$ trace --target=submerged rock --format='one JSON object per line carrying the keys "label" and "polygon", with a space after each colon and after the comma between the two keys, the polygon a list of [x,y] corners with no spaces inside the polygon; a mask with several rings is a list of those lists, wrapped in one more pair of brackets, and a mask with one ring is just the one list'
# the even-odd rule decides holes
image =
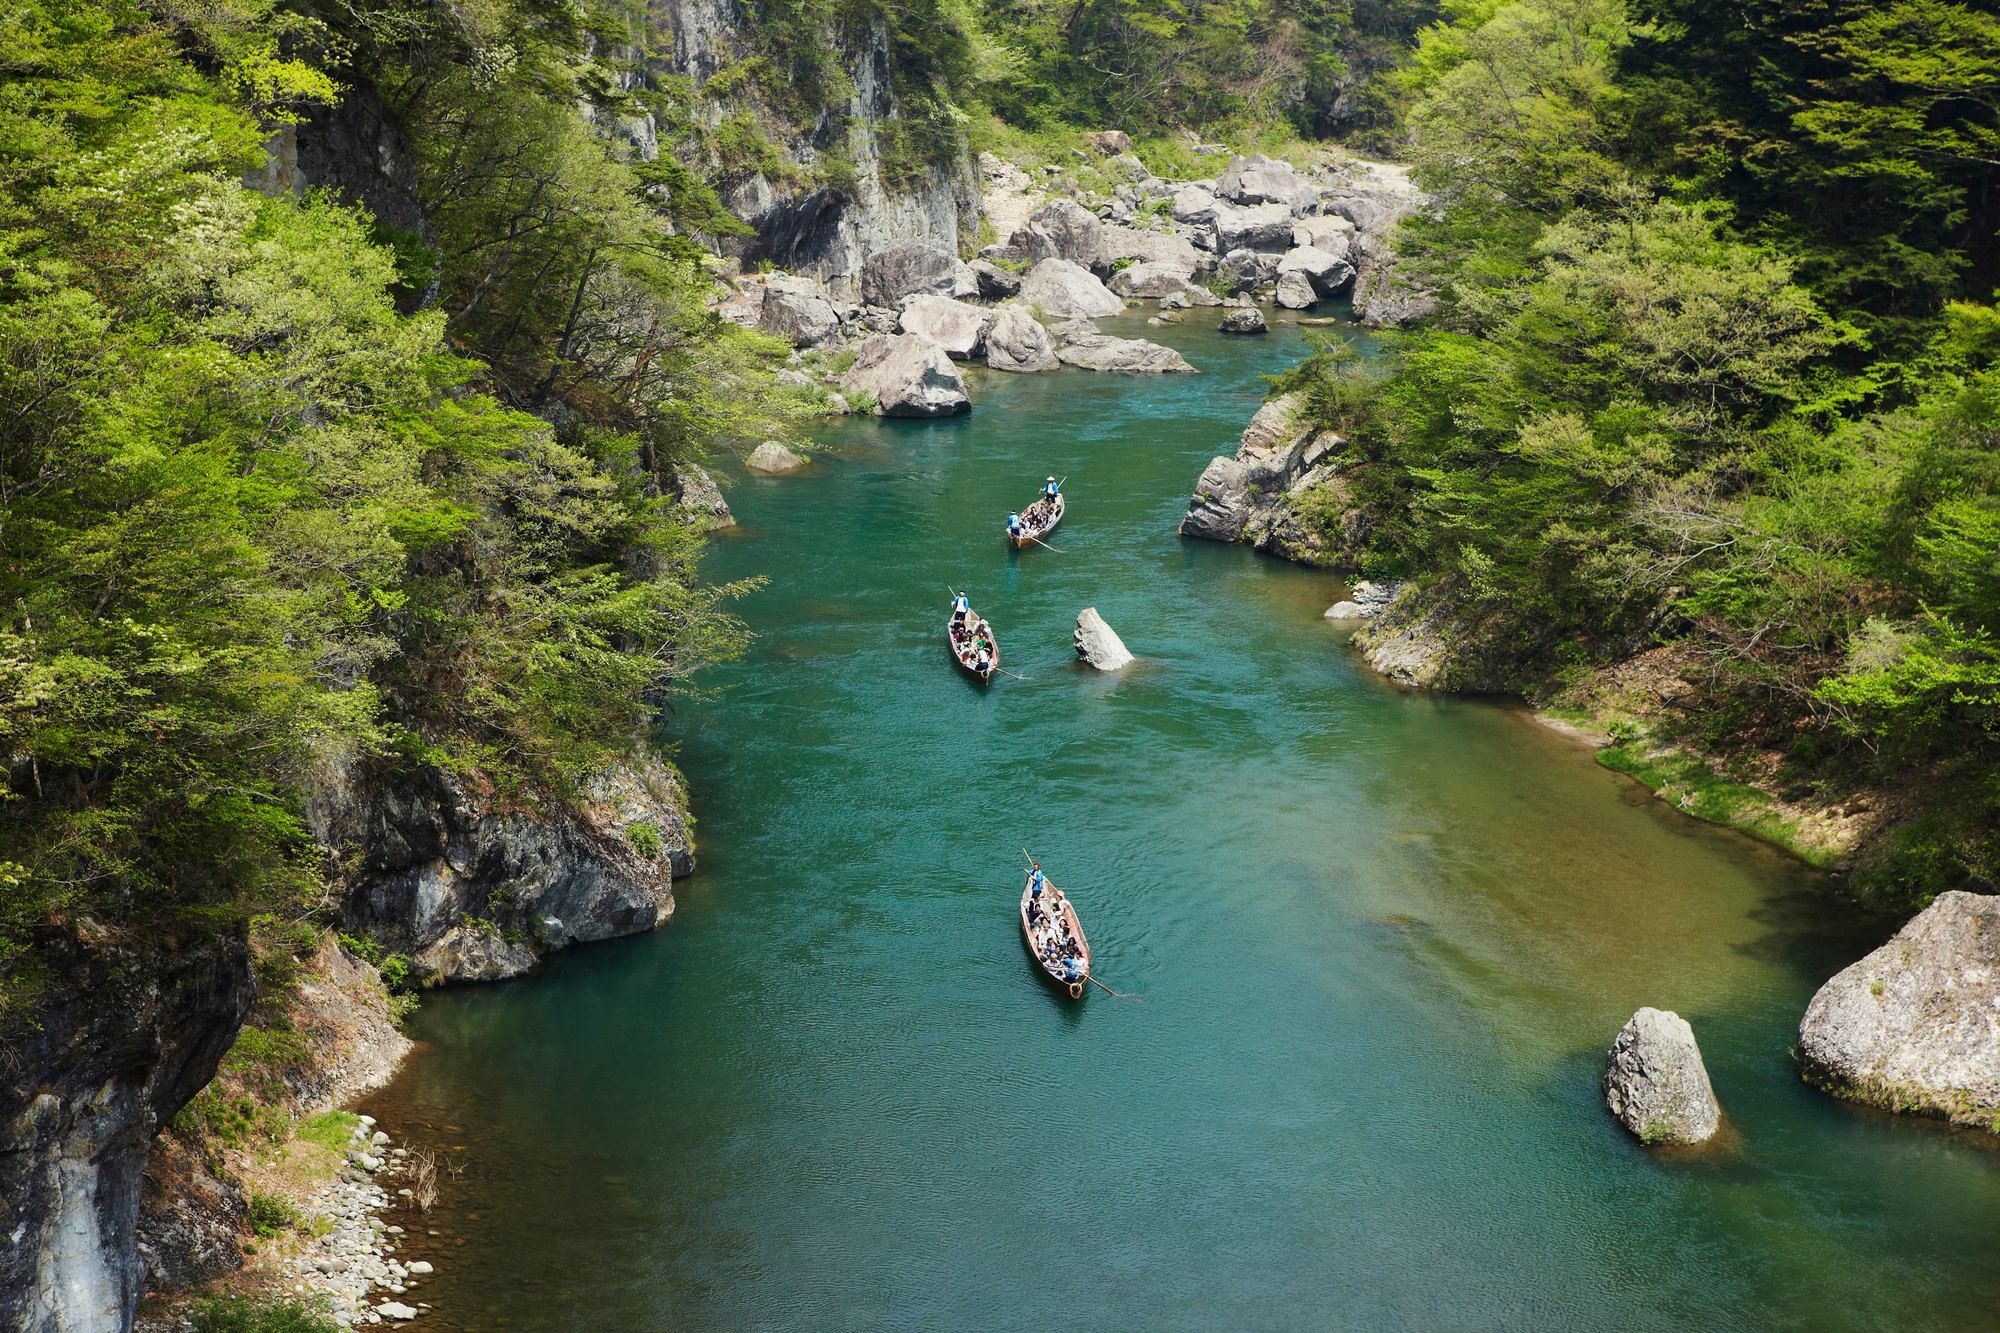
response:
{"label": "submerged rock", "polygon": [[1136,660],[1094,607],[1084,609],[1078,616],[1073,636],[1073,643],[1079,659],[1096,670],[1110,672],[1119,670]]}
{"label": "submerged rock", "polygon": [[781,443],[774,441],[766,441],[753,450],[746,460],[745,466],[753,471],[773,475],[789,473],[805,466],[806,462],[804,458]]}
{"label": "submerged rock", "polygon": [[863,341],[856,361],[839,382],[849,395],[865,394],[874,398],[878,415],[929,418],[967,412],[971,406],[962,375],[939,345],[919,334],[874,335]]}
{"label": "submerged rock", "polygon": [[1799,1029],[1799,1057],[1804,1077],[1834,1094],[1893,1111],[1924,1114],[2000,1132],[2000,896],[1947,891],[1909,922],[1889,942],[1830,979],[1813,998]]}
{"label": "submerged rock", "polygon": [[1268,325],[1263,313],[1254,307],[1244,307],[1231,310],[1222,318],[1219,327],[1221,333],[1243,335],[1265,334],[1268,330]]}
{"label": "submerged rock", "polygon": [[1000,308],[986,336],[986,360],[991,369],[1010,372],[1031,373],[1056,370],[1060,365],[1050,333],[1024,309],[1012,304]]}
{"label": "submerged rock", "polygon": [[1713,1135],[1720,1125],[1720,1111],[1690,1025],[1675,1013],[1647,1007],[1639,1009],[1620,1032],[1609,1053],[1602,1087],[1608,1109],[1646,1145],[1703,1143]]}

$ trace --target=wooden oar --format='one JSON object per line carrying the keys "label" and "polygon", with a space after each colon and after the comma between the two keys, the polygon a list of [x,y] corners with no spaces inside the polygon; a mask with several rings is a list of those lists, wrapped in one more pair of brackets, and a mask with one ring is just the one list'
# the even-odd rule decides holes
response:
{"label": "wooden oar", "polygon": [[992,669],[997,673],[1002,674],[1021,681],[1030,681],[1034,678],[1019,675],[996,666]]}
{"label": "wooden oar", "polygon": [[1027,539],[1056,553],[1063,553],[1057,548],[1055,548],[1037,538],[1027,534],[1023,534]]}

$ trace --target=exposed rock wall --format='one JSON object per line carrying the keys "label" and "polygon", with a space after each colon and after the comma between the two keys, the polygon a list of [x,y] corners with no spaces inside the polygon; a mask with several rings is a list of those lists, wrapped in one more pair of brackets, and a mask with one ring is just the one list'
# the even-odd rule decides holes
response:
{"label": "exposed rock wall", "polygon": [[129,1329],[146,1271],[136,1236],[142,1180],[153,1136],[211,1077],[248,1011],[253,988],[246,945],[239,933],[191,930],[124,937],[85,930],[69,938],[45,940],[36,951],[47,981],[30,1023],[9,1033],[0,1081],[0,1328],[28,1333],[100,1333]]}
{"label": "exposed rock wall", "polygon": [[424,983],[487,981],[523,975],[546,953],[575,944],[652,930],[672,914],[671,882],[695,867],[680,780],[664,762],[654,760],[617,769],[593,784],[579,802],[533,808],[478,790],[435,767],[408,773],[351,765],[325,777],[310,812],[315,832],[337,860],[345,920],[392,950],[410,955],[413,978]]}
{"label": "exposed rock wall", "polygon": [[1358,515],[1343,512],[1331,521],[1319,516],[1321,510],[1337,508],[1343,468],[1337,456],[1342,442],[1333,432],[1315,431],[1303,418],[1303,401],[1295,395],[1284,395],[1261,406],[1242,435],[1235,456],[1214,458],[1202,474],[1179,530],[1183,536],[1247,544],[1297,562],[1324,567],[1351,566],[1365,534]]}
{"label": "exposed rock wall", "polygon": [[[977,229],[980,193],[970,159],[962,147],[950,160],[934,163],[918,182],[891,183],[885,177],[882,127],[896,120],[900,109],[889,83],[889,33],[878,25],[844,55],[852,91],[844,105],[828,109],[809,125],[795,125],[768,107],[759,109],[774,142],[805,171],[801,179],[787,182],[755,174],[726,184],[724,201],[758,232],[754,241],[727,243],[749,265],[764,262],[821,279],[830,295],[851,300],[858,295],[862,265],[868,255],[911,241],[956,253]],[[690,79],[698,85],[751,53],[752,20],[736,0],[668,0],[654,8],[649,19],[656,48],[647,60],[647,69]],[[852,172],[833,184],[820,171],[830,159],[852,164]]]}

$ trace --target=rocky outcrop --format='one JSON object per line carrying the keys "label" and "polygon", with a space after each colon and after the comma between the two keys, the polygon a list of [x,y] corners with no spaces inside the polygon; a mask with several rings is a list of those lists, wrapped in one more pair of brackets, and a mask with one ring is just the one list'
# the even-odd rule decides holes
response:
{"label": "rocky outcrop", "polygon": [[1294,211],[1285,204],[1270,203],[1244,207],[1219,204],[1214,224],[1216,252],[1224,254],[1240,249],[1279,252],[1289,247],[1294,221]]}
{"label": "rocky outcrop", "polygon": [[971,409],[962,375],[939,345],[917,334],[873,335],[862,342],[856,362],[839,380],[846,394],[873,398],[877,415],[905,417],[934,417],[952,415]]}
{"label": "rocky outcrop", "polygon": [[989,368],[1000,371],[1030,373],[1056,370],[1060,364],[1052,337],[1041,324],[1017,305],[1007,305],[996,312],[986,338],[986,360]]}
{"label": "rocky outcrop", "polygon": [[180,926],[126,934],[83,923],[70,932],[36,941],[35,954],[43,979],[26,1019],[7,1034],[7,1059],[0,1062],[0,1327],[25,1333],[100,1333],[129,1329],[146,1271],[136,1232],[143,1177],[153,1136],[208,1082],[240,1027],[254,994],[248,952],[240,930]]}
{"label": "rocky outcrop", "polygon": [[1342,441],[1331,432],[1315,432],[1303,416],[1303,399],[1286,394],[1260,407],[1242,436],[1235,456],[1214,458],[1201,475],[1180,530],[1185,537],[1245,542],[1288,559],[1318,566],[1352,564],[1364,531],[1348,520],[1330,531],[1319,516],[1325,498],[1339,499],[1343,485],[1336,453]]}
{"label": "rocky outcrop", "polygon": [[1325,619],[1339,621],[1355,621],[1372,619],[1380,615],[1394,600],[1402,585],[1397,583],[1380,584],[1362,579],[1351,586],[1349,598],[1334,604],[1323,614]]}
{"label": "rocky outcrop", "polygon": [[796,347],[807,348],[822,345],[839,335],[840,323],[837,313],[817,282],[812,279],[790,275],[772,275],[764,284],[757,325],[762,331],[784,339]]}
{"label": "rocky outcrop", "polygon": [[1023,304],[1052,319],[1109,317],[1123,313],[1125,307],[1122,299],[1107,289],[1095,275],[1075,262],[1058,258],[1049,258],[1037,263],[1024,277],[1019,298]]}
{"label": "rocky outcrop", "polygon": [[435,766],[402,772],[360,763],[343,764],[316,784],[308,815],[335,868],[342,917],[351,928],[410,958],[412,978],[426,984],[504,979],[528,971],[543,954],[572,945],[652,930],[672,912],[671,881],[692,872],[694,861],[680,780],[662,760],[648,757],[605,772],[573,802],[548,801],[538,808],[482,790]]}
{"label": "rocky outcrop", "polygon": [[1098,671],[1115,673],[1136,660],[1094,607],[1085,609],[1079,614],[1073,634],[1073,645],[1080,661]]}
{"label": "rocky outcrop", "polygon": [[1060,198],[1033,214],[1027,224],[1010,235],[1007,244],[1032,263],[1059,258],[1084,267],[1097,262],[1104,227],[1100,219],[1073,200]]}
{"label": "rocky outcrop", "polygon": [[1807,1080],[1838,1095],[1892,1111],[1926,1114],[2000,1133],[2000,896],[1954,891],[1941,895],[1884,945],[1830,979],[1813,998],[1800,1027],[1798,1053]]}
{"label": "rocky outcrop", "polygon": [[1260,155],[1233,158],[1218,181],[1216,189],[1219,195],[1239,205],[1281,205],[1289,211],[1303,211],[1312,205],[1317,193],[1313,185],[1290,163]]}
{"label": "rocky outcrop", "polygon": [[1620,1032],[1608,1054],[1602,1089],[1609,1111],[1646,1145],[1695,1145],[1709,1140],[1720,1126],[1720,1111],[1690,1025],[1675,1013],[1647,1007],[1639,1009]]}
{"label": "rocky outcrop", "polygon": [[687,463],[676,466],[673,472],[676,508],[688,522],[705,531],[735,526],[735,520],[717,484],[709,473],[697,464]]}
{"label": "rocky outcrop", "polygon": [[767,475],[781,475],[794,472],[806,466],[806,459],[778,441],[767,441],[758,445],[746,458],[745,465],[749,470]]}
{"label": "rocky outcrop", "polygon": [[1207,290],[1189,281],[1188,271],[1170,263],[1147,262],[1135,264],[1113,273],[1107,284],[1108,290],[1121,297],[1140,299],[1157,299],[1174,296],[1183,298],[1192,304],[1212,304],[1215,298]]}
{"label": "rocky outcrop", "polygon": [[1273,298],[1275,303],[1282,308],[1293,310],[1307,310],[1317,303],[1319,295],[1310,279],[1303,272],[1296,270],[1280,270]]}
{"label": "rocky outcrop", "polygon": [[989,329],[995,317],[992,311],[944,296],[922,295],[906,299],[899,315],[898,327],[902,332],[926,338],[935,343],[954,359],[968,359],[982,354]]}

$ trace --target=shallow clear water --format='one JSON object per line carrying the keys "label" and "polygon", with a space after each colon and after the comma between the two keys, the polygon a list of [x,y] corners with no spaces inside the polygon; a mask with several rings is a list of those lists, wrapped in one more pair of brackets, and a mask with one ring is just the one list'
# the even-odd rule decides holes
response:
{"label": "shallow clear water", "polygon": [[[1360,668],[1319,613],[1343,591],[1337,578],[1173,534],[1195,476],[1233,438],[1299,341],[1173,330],[1202,377],[976,376],[974,415],[949,422],[843,424],[809,474],[736,481],[729,496],[744,527],[712,556],[717,577],[770,576],[741,606],[758,644],[675,719],[695,794],[701,867],[667,930],[562,956],[534,981],[430,997],[413,1029],[426,1048],[370,1107],[399,1133],[463,1166],[404,1253],[437,1262],[428,1327],[533,1329],[828,1328],[1954,1328],[1991,1324],[2000,1298],[2000,1155],[1971,1137],[1850,1110],[1799,1085],[1789,1049],[1811,990],[1887,931],[1842,909],[1827,882],[1764,847],[1681,818],[1513,709],[1398,692]],[[1728,1119],[1725,1144],[1693,1156],[1646,1154],[1607,1117],[1596,1090],[1605,1047],[1640,1004],[1675,1008],[1694,1023]],[[1059,999],[1031,970],[1014,915],[1024,845],[1075,895],[1106,982],[1141,1001]],[[982,690],[951,669],[941,640],[949,583],[996,623],[1012,679]],[[1050,551],[1007,552],[998,523],[1050,470],[1069,477],[1070,512]],[[1143,662],[1115,679],[1075,668],[1069,630],[1085,605],[1095,605]]]}

